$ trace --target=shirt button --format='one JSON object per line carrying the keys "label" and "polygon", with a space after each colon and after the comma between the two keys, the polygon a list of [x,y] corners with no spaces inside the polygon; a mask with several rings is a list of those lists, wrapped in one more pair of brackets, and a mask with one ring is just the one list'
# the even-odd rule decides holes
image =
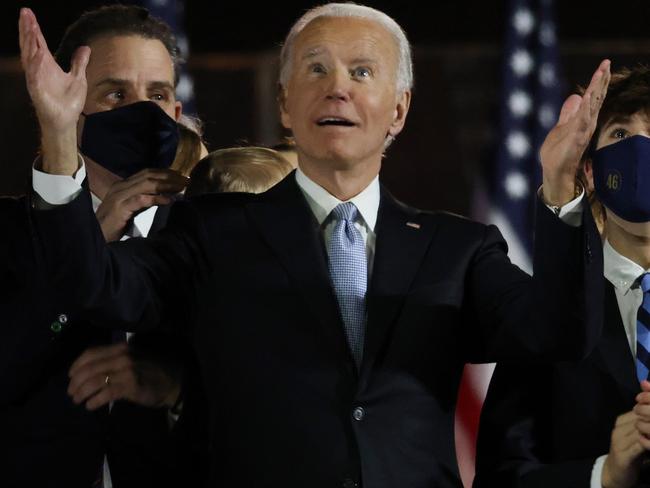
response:
{"label": "shirt button", "polygon": [[358,488],[358,484],[351,479],[349,478],[348,478],[343,481],[342,486],[344,488]]}
{"label": "shirt button", "polygon": [[354,409],[352,413],[353,418],[357,421],[359,421],[363,420],[365,416],[365,409],[359,406]]}
{"label": "shirt button", "polygon": [[60,314],[58,317],[58,323],[59,321],[61,325],[65,325],[67,323],[68,319],[67,315],[65,314]]}

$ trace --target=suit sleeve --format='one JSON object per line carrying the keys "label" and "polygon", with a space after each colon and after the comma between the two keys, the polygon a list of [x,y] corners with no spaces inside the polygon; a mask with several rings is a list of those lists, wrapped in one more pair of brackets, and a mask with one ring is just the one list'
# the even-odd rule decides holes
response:
{"label": "suit sleeve", "polygon": [[481,415],[477,447],[476,472],[473,488],[509,487],[528,488],[556,487],[561,488],[590,487],[591,474],[596,458],[577,459],[564,462],[553,462],[548,453],[552,451],[548,438],[552,423],[560,420],[553,417],[552,408],[549,401],[551,366],[511,364],[499,364],[495,370]]}
{"label": "suit sleeve", "polygon": [[4,232],[0,239],[0,255],[2,259],[0,266],[0,308],[2,315],[0,350],[0,407],[4,407],[25,396],[31,386],[41,378],[52,357],[58,350],[58,344],[54,339],[54,333],[51,328],[56,321],[60,312],[53,308],[49,301],[36,299],[41,292],[48,289],[46,276],[41,273],[42,257],[34,235],[30,229],[28,206],[25,200],[6,200],[0,201],[0,219]]}
{"label": "suit sleeve", "polygon": [[199,244],[202,232],[197,212],[187,202],[178,202],[171,211],[167,228],[156,237],[146,239],[136,238],[121,242],[106,244],[92,209],[89,192],[85,190],[70,203],[45,210],[33,210],[33,225],[42,245],[44,265],[53,285],[49,291],[65,312],[74,315],[75,319],[85,319],[104,327],[133,331],[148,330],[161,324],[188,323],[186,313],[191,312],[197,284],[207,266]]}
{"label": "suit sleeve", "polygon": [[540,360],[579,359],[585,357],[595,346],[602,328],[602,302],[604,294],[604,284],[602,262],[602,245],[589,210],[584,210],[581,227],[573,227],[562,222],[539,201],[537,206],[535,247],[533,263],[534,275],[532,279],[508,260],[506,243],[495,226],[487,226],[466,277],[466,303],[464,320],[467,342],[467,362],[489,362],[505,360]]}

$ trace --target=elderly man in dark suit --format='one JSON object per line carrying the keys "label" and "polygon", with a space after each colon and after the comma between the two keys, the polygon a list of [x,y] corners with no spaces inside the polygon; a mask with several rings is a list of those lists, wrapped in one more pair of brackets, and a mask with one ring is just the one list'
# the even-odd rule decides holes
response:
{"label": "elderly man in dark suit", "polygon": [[[59,295],[71,309],[109,321],[107,326],[141,330],[157,325],[161,316],[190,318],[194,325],[185,330],[198,355],[207,402],[211,485],[319,487],[460,486],[453,441],[453,420],[459,380],[464,363],[504,358],[579,357],[592,347],[600,331],[600,317],[584,304],[602,295],[602,267],[597,233],[575,192],[574,178],[580,155],[588,141],[609,80],[609,61],[601,63],[583,97],[570,97],[542,150],[544,185],[539,206],[534,279],[508,262],[505,244],[497,229],[444,213],[421,212],[396,201],[377,180],[384,150],[403,128],[411,100],[412,73],[410,49],[404,33],[394,20],[373,8],[348,4],[330,4],[308,11],[291,29],[282,52],[280,105],[283,124],[294,132],[300,167],[267,193],[211,195],[176,204],[162,237],[106,246],[98,236],[87,192],[79,187],[65,205],[33,213],[35,231],[44,242],[51,273],[68,291]],[[58,85],[42,84],[29,56],[25,61],[27,82],[44,130],[71,134],[80,108],[74,101],[83,90],[87,49],[79,50],[71,72]],[[80,170],[73,138],[49,149],[42,162],[43,172],[70,177]],[[47,93],[59,90],[61,102],[47,109]],[[92,384],[86,395],[110,396]],[[39,32],[34,20],[27,36]]]}

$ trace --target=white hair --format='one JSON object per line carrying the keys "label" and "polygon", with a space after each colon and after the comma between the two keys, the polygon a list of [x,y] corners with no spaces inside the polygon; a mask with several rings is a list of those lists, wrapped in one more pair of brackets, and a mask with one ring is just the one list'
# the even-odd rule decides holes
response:
{"label": "white hair", "polygon": [[326,17],[339,18],[343,17],[364,19],[376,22],[389,31],[394,38],[397,45],[399,54],[396,81],[396,87],[398,94],[411,89],[413,85],[413,67],[411,49],[409,42],[404,32],[394,19],[382,12],[367,6],[350,3],[330,3],[310,9],[298,19],[289,32],[283,45],[280,56],[280,77],[279,82],[281,86],[286,88],[291,73],[292,51],[295,39],[306,26],[317,18]]}

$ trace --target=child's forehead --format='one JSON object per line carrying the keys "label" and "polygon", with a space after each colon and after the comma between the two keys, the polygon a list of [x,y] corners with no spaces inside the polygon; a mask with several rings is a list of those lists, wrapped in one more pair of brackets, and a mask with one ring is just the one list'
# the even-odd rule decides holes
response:
{"label": "child's forehead", "polygon": [[614,124],[641,124],[650,125],[650,109],[645,108],[636,112],[630,113],[625,113],[615,114],[610,117],[604,124],[603,122],[603,127],[610,126]]}

